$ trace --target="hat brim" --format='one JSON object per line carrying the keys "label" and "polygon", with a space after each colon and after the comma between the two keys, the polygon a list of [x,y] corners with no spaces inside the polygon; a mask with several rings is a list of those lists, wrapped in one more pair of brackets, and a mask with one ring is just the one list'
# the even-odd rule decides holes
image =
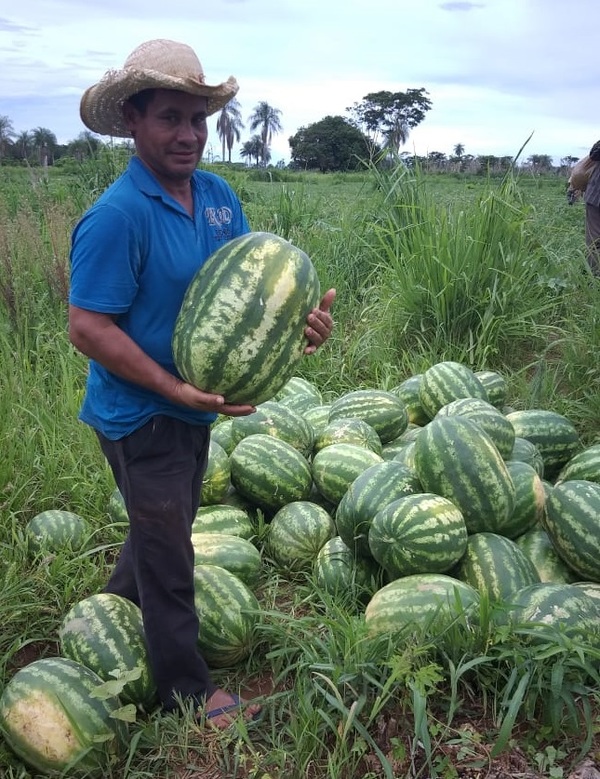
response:
{"label": "hat brim", "polygon": [[207,115],[211,115],[222,109],[237,93],[239,88],[236,80],[232,75],[222,84],[211,86],[191,78],[174,77],[151,70],[140,70],[129,68],[125,70],[108,71],[99,82],[85,91],[80,101],[80,117],[85,126],[98,134],[116,137],[130,138],[131,134],[126,125],[123,114],[123,104],[131,96],[146,89],[170,89],[208,98]]}

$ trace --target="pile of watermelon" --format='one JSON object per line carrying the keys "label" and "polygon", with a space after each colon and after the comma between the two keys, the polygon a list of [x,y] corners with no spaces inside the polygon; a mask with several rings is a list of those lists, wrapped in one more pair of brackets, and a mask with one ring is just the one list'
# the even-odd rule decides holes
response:
{"label": "pile of watermelon", "polygon": [[[216,420],[211,443],[228,473],[229,489],[219,503],[245,512],[251,523],[258,511],[268,520],[265,551],[284,574],[310,573],[321,590],[346,595],[351,589],[365,604],[364,617],[374,632],[399,630],[409,622],[431,625],[429,613],[449,611],[453,617],[474,613],[482,594],[516,624],[527,622],[600,629],[600,445],[583,446],[575,426],[561,414],[545,409],[515,410],[506,406],[507,382],[495,371],[474,371],[462,364],[446,360],[388,390],[366,389],[352,391],[325,403],[315,385],[293,376],[278,394],[250,417]],[[232,543],[231,552],[222,554],[240,567]],[[205,488],[209,494],[213,475],[207,473]]]}
{"label": "pile of watermelon", "polygon": [[[195,559],[196,604],[201,621],[199,644],[211,667],[230,667],[249,657],[256,640],[261,611],[258,587],[270,564],[286,577],[309,576],[319,593],[356,605],[372,635],[432,630],[439,636],[450,623],[475,624],[482,596],[497,606],[498,619],[517,625],[553,625],[559,630],[598,631],[600,627],[600,443],[584,447],[573,424],[559,413],[542,409],[516,410],[506,407],[506,382],[500,374],[446,361],[390,389],[356,389],[325,403],[316,385],[293,375],[274,397],[258,405],[255,415],[218,419],[213,426],[208,465],[203,484],[203,502],[191,530]],[[138,607],[115,595],[95,594],[74,605],[65,616],[59,633],[61,657],[34,662],[14,675],[0,699],[0,726],[18,755],[39,770],[50,772],[71,765],[100,774],[123,750],[127,705],[146,712],[157,703]],[[85,540],[85,525],[77,515],[52,510],[33,519],[29,531],[34,553],[69,542],[77,550]],[[128,523],[122,498],[116,489],[109,501],[108,511],[115,523]],[[31,740],[31,712],[44,712],[36,721],[36,738]]]}

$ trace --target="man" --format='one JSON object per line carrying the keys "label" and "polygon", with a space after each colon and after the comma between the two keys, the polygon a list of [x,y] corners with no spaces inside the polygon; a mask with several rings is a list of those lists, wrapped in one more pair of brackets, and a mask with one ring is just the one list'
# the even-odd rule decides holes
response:
{"label": "man", "polygon": [[586,207],[585,228],[587,251],[587,261],[594,276],[600,276],[600,140],[591,147],[589,154],[590,159],[596,163],[585,189],[584,199]]}
{"label": "man", "polygon": [[[257,716],[259,708],[214,685],[197,645],[199,626],[194,601],[191,527],[197,508],[208,454],[209,426],[218,414],[237,416],[253,413],[253,406],[229,404],[225,398],[205,392],[183,381],[176,371],[171,351],[171,336],[183,295],[195,271],[224,242],[250,230],[236,195],[220,177],[196,169],[207,140],[207,116],[221,109],[239,90],[233,76],[218,86],[208,86],[195,51],[183,44],[161,39],[144,43],[131,53],[122,70],[110,71],[81,97],[81,117],[86,127],[103,135],[134,138],[136,153],[124,174],[100,197],[75,228],[72,241],[69,328],[72,344],[90,358],[89,376],[80,418],[94,428],[126,504],[130,522],[129,533],[106,589],[138,603],[142,611],[149,656],[163,709],[175,709],[179,699],[192,700],[216,727],[226,727],[241,710],[247,719]],[[331,289],[307,318],[307,354],[311,353],[329,337],[333,324],[329,311],[336,293]]]}

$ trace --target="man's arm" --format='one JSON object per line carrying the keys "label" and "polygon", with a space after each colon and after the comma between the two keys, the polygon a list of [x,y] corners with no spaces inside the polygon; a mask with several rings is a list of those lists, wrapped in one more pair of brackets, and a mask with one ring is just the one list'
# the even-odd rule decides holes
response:
{"label": "man's arm", "polygon": [[70,304],[69,309],[69,336],[72,344],[81,352],[105,367],[111,373],[161,395],[174,403],[203,411],[214,412],[231,416],[242,416],[254,412],[254,406],[226,404],[222,396],[203,392],[168,372],[147,354],[125,333],[117,325],[113,316],[83,309]]}

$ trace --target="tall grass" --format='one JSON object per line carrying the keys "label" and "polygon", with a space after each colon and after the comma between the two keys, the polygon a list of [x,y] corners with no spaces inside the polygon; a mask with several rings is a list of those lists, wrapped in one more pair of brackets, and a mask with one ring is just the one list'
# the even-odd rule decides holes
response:
{"label": "tall grass", "polygon": [[414,174],[398,166],[390,171],[372,170],[378,191],[372,229],[369,238],[377,258],[378,273],[368,307],[368,317],[383,340],[401,353],[408,349],[421,354],[430,362],[434,356],[454,356],[475,367],[509,364],[513,356],[544,342],[551,322],[556,320],[558,302],[545,284],[541,270],[544,266],[543,249],[532,230],[531,210],[524,202],[514,178],[509,174],[498,188],[482,192],[467,209],[439,205],[426,180],[418,171]]}

